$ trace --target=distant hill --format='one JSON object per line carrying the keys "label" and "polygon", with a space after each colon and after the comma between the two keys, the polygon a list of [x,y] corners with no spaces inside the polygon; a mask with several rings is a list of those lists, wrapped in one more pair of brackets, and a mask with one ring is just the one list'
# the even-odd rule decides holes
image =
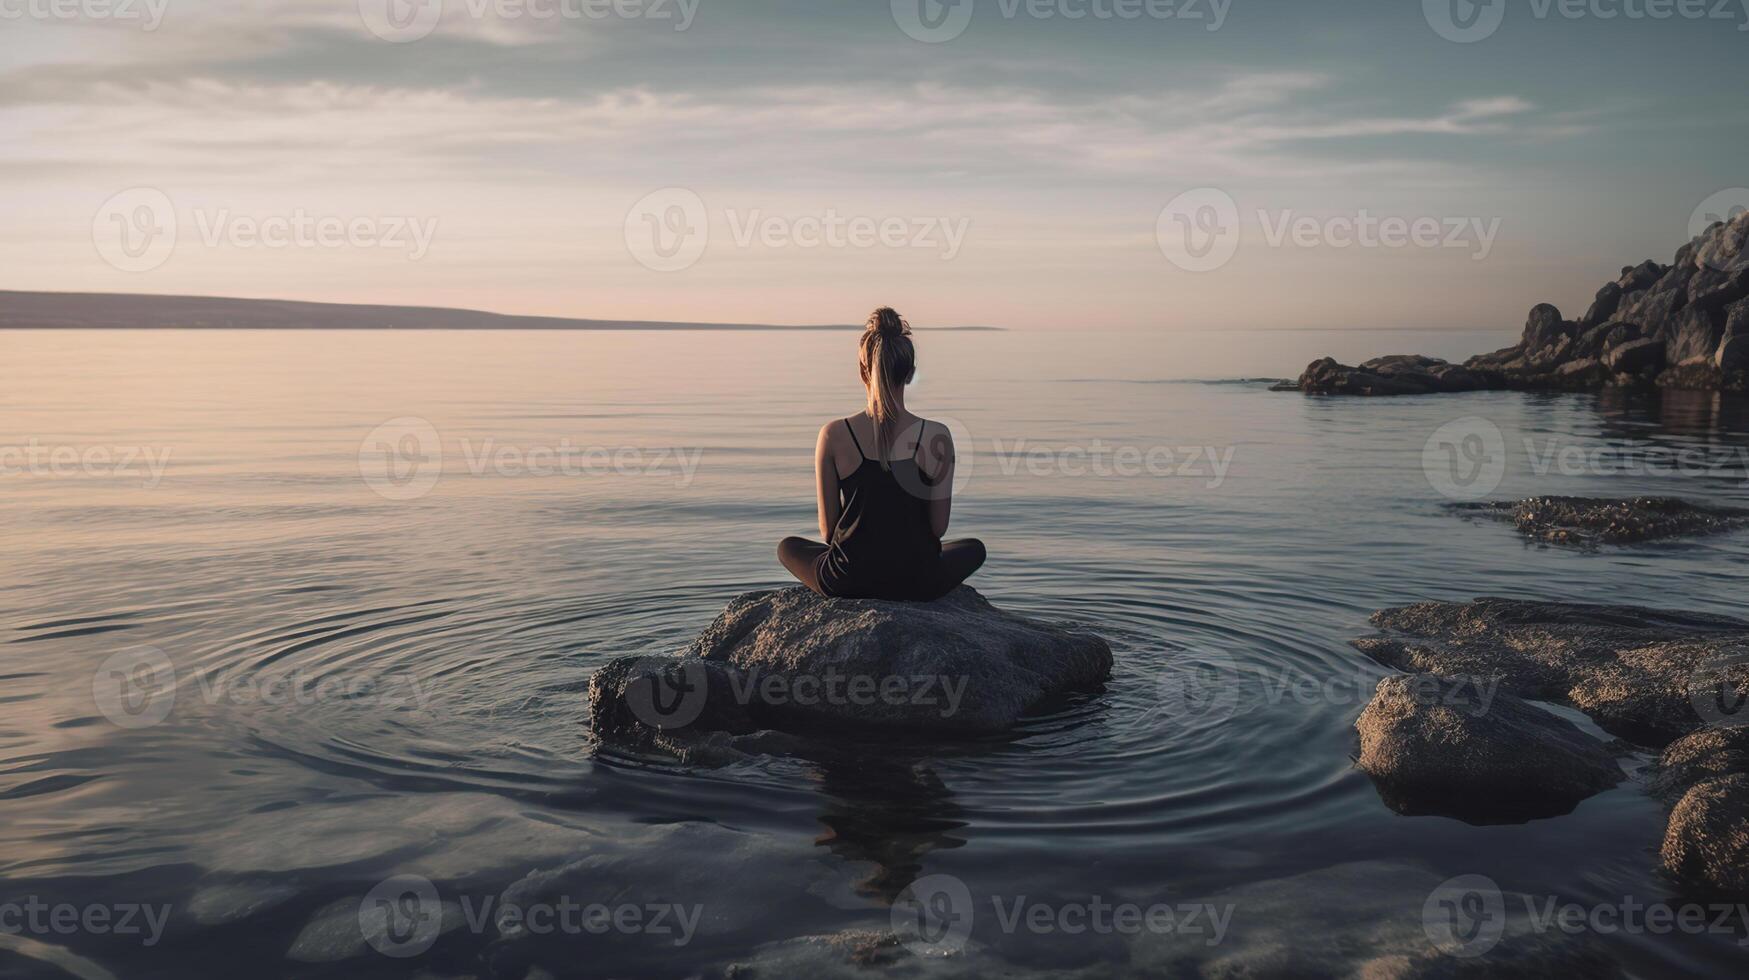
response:
{"label": "distant hill", "polygon": [[[731,324],[686,322],[607,320],[511,315],[449,308],[364,305],[213,297],[131,294],[0,291],[0,328],[109,329],[490,329],[551,330],[852,330],[861,326],[846,324],[808,325]],[[999,330],[991,326],[931,328],[937,330]]]}

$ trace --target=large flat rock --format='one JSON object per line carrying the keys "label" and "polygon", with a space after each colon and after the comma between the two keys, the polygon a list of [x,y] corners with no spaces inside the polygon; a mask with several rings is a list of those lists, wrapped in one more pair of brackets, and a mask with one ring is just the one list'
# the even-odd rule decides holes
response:
{"label": "large flat rock", "polygon": [[1095,635],[1033,620],[995,608],[972,588],[964,586],[931,603],[825,598],[801,588],[746,593],[737,598],[675,658],[620,658],[599,670],[590,685],[591,725],[600,738],[673,748],[675,742],[703,740],[732,752],[767,730],[817,733],[852,730],[894,731],[911,734],[992,732],[1007,729],[1028,711],[1066,692],[1097,688],[1109,674],[1113,658],[1107,642]]}

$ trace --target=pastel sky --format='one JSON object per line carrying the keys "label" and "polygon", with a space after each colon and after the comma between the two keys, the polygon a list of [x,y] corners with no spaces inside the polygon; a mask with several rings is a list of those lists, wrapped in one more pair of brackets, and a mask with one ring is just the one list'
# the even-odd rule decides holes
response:
{"label": "pastel sky", "polygon": [[[1516,327],[1538,300],[1579,308],[1622,265],[1675,252],[1702,201],[1749,184],[1749,0],[1490,0],[956,0],[422,0],[0,0],[1,288],[198,294],[448,306],[579,317],[789,323],[847,322],[886,302],[924,325],[987,324],[1026,328]],[[1341,244],[1362,214],[1438,227],[1439,245]],[[1217,268],[1192,272],[1173,236],[1218,234],[1237,247]],[[120,254],[108,236],[161,231],[167,201],[176,235],[145,255]],[[1231,200],[1237,227],[1203,204]],[[1172,201],[1198,204],[1179,227]]]}

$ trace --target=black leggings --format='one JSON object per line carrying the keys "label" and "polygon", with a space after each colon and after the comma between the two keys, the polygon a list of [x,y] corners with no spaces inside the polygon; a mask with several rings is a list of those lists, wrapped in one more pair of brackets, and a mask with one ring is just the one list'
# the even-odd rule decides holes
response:
{"label": "black leggings", "polygon": [[[932,599],[944,596],[962,583],[981,567],[986,557],[986,548],[979,539],[966,538],[943,542],[939,561],[932,573],[924,572],[924,598]],[[778,559],[798,581],[823,597],[832,595],[822,585],[819,574],[820,560],[828,549],[825,544],[792,535],[783,539],[778,545]],[[880,596],[880,598],[918,598],[914,596],[895,596]]]}

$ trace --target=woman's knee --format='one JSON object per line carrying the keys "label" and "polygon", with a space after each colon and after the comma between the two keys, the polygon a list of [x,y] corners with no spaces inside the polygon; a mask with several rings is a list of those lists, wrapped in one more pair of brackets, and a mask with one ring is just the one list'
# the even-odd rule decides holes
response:
{"label": "woman's knee", "polygon": [[981,539],[971,538],[957,540],[950,543],[954,550],[964,561],[974,569],[981,567],[987,557],[987,551]]}

